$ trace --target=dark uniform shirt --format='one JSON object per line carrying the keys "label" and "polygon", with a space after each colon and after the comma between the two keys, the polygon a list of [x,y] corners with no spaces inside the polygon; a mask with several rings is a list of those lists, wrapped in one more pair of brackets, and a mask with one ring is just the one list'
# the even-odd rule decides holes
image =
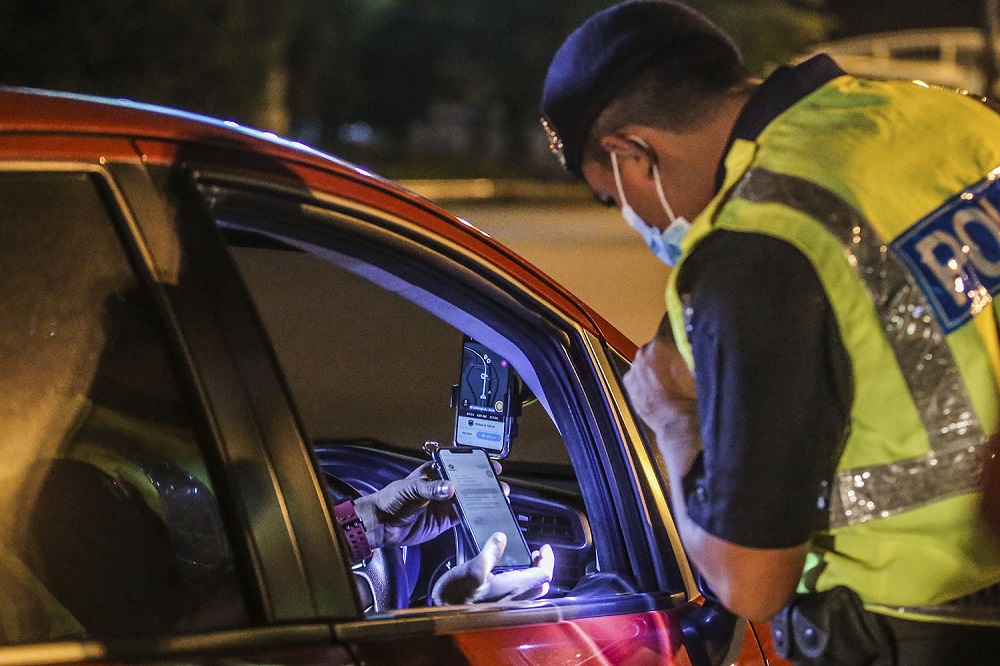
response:
{"label": "dark uniform shirt", "polygon": [[[845,440],[852,395],[849,358],[841,342],[834,315],[818,277],[807,258],[791,245],[768,235],[719,230],[703,240],[687,258],[678,277],[678,288],[692,308],[689,337],[693,352],[704,449],[684,481],[687,510],[691,518],[706,531],[729,542],[756,548],[790,547],[805,543],[826,518],[819,500]],[[736,138],[752,140],[780,113],[842,72],[829,58],[821,55],[798,66],[779,69],[756,90],[737,120],[730,143]],[[720,187],[725,174],[720,164],[717,182]]]}

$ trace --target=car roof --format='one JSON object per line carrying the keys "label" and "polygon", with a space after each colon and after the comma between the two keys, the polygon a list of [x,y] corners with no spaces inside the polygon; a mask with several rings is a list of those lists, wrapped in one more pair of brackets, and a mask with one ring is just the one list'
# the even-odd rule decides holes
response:
{"label": "car roof", "polygon": [[66,134],[124,138],[132,142],[148,161],[156,163],[158,157],[143,150],[144,146],[158,142],[195,147],[197,155],[230,156],[232,167],[246,167],[248,154],[271,161],[278,160],[296,174],[311,189],[353,198],[362,203],[377,197],[380,205],[414,223],[458,243],[466,249],[481,256],[535,289],[554,306],[630,358],[636,345],[602,317],[542,271],[482,230],[396,183],[349,162],[296,141],[236,123],[168,107],[127,100],[27,88],[0,86],[0,135],[23,134]]}

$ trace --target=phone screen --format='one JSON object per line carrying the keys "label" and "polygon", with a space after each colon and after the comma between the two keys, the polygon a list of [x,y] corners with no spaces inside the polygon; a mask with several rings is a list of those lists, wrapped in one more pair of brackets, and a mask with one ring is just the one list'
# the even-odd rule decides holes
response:
{"label": "phone screen", "polygon": [[511,423],[510,419],[511,369],[509,362],[480,343],[467,339],[463,343],[461,374],[457,396],[457,409],[454,440],[456,445],[480,448],[502,458],[508,453]]}
{"label": "phone screen", "polygon": [[442,448],[437,453],[442,476],[455,483],[455,496],[463,523],[475,543],[478,554],[486,541],[494,532],[504,532],[507,537],[507,543],[503,556],[494,568],[503,569],[530,567],[532,563],[531,553],[518,526],[512,510],[505,496],[488,457],[484,451],[477,449]]}

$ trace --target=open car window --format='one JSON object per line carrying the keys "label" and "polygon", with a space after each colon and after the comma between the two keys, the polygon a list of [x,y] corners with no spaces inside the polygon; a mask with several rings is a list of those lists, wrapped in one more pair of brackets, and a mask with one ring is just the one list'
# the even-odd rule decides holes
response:
{"label": "open car window", "polygon": [[[456,414],[451,404],[451,389],[459,380],[463,339],[473,338],[509,361],[525,391],[523,408],[502,477],[511,487],[510,504],[531,550],[547,543],[555,550],[556,567],[549,597],[606,596],[652,591],[648,547],[628,543],[621,524],[646,525],[634,507],[630,483],[608,477],[619,464],[607,415],[599,413],[601,390],[581,337],[555,313],[484,268],[465,264],[430,241],[389,233],[381,226],[331,207],[301,203],[215,184],[204,188],[212,202],[212,210],[271,343],[323,481],[336,495],[369,493],[405,476],[430,458],[422,450],[426,441],[453,444]],[[376,554],[372,562],[355,568],[365,612],[378,612],[425,606],[434,583],[445,570],[473,555],[461,531],[453,529],[426,543]]]}
{"label": "open car window", "polygon": [[[288,249],[232,246],[231,250],[255,302],[291,390],[310,441],[359,442],[371,439],[385,449],[419,456],[424,443],[432,440],[449,447],[453,439],[456,412],[451,406],[452,385],[458,384],[463,332],[386,287],[310,253]],[[542,403],[532,395],[518,420],[519,429],[507,462],[517,468],[571,478],[572,470],[564,442]]]}

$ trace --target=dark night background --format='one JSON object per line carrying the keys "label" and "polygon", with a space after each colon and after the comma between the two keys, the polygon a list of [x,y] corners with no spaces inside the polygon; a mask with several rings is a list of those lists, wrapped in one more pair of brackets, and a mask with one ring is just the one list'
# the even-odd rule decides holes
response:
{"label": "dark night background", "polygon": [[[60,0],[0,0],[0,83],[126,98],[176,107],[267,129],[346,157],[391,177],[531,175],[556,178],[560,174],[545,154],[537,121],[538,98],[548,61],[565,36],[587,16],[614,3],[610,0],[193,0],[92,0],[70,3]],[[883,31],[960,26],[983,27],[987,0],[685,0],[731,32],[753,70],[760,75],[830,39]]]}
{"label": "dark night background", "polygon": [[979,0],[828,0],[827,6],[842,22],[836,36],[850,36],[867,33],[906,29],[917,29],[941,27],[970,26],[982,26],[984,14],[984,3]]}

